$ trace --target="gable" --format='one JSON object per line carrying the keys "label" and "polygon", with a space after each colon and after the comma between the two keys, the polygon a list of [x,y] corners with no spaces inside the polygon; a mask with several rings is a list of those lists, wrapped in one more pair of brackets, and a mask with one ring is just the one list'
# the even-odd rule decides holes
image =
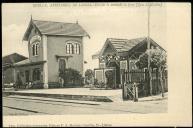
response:
{"label": "gable", "polygon": [[31,20],[26,31],[24,35],[23,40],[28,41],[29,39],[35,35],[41,35],[41,33],[37,27],[33,24],[32,20]]}
{"label": "gable", "polygon": [[110,53],[115,53],[115,52],[112,47],[112,46],[108,44],[105,49],[103,53],[103,55],[112,54]]}
{"label": "gable", "polygon": [[100,52],[99,56],[105,55],[104,54],[104,53],[108,46],[109,48],[108,47],[109,53],[111,51],[115,53],[117,52],[115,48],[113,46],[109,41],[108,38],[105,43]]}
{"label": "gable", "polygon": [[[135,52],[139,48],[143,48],[142,51],[143,53],[146,49],[147,43],[147,37],[140,37],[142,38],[129,39],[131,40],[125,39],[111,38],[107,38],[106,42],[105,43],[100,52],[92,56],[93,59],[98,58],[103,55],[110,52],[118,53],[118,55],[125,56],[126,56],[131,53]],[[165,51],[162,47],[157,44],[154,40],[150,38],[151,44],[152,46],[159,47],[160,49]],[[140,50],[139,53],[141,52]]]}
{"label": "gable", "polygon": [[[147,48],[147,42],[148,44],[147,38],[140,43],[136,45],[128,51],[129,54],[134,53],[132,52],[138,51],[140,55],[140,52],[145,52]],[[162,50],[165,51],[165,49],[164,49],[154,41],[154,40],[150,38],[150,47],[154,46],[152,47],[157,47]]]}
{"label": "gable", "polygon": [[[38,36],[40,36],[40,34],[37,29],[38,28],[32,27],[31,31],[29,32],[29,36],[28,40],[30,40],[31,41],[33,37]],[[32,42],[33,42],[33,41],[32,40]]]}
{"label": "gable", "polygon": [[34,28],[40,33],[38,34],[51,35],[55,35],[72,36],[81,36],[79,37],[88,36],[90,39],[90,37],[86,31],[77,23],[65,23],[61,22],[45,21],[35,20],[31,19],[31,20],[26,31],[24,35],[23,40],[27,41],[29,39],[29,35],[30,35],[32,29]]}

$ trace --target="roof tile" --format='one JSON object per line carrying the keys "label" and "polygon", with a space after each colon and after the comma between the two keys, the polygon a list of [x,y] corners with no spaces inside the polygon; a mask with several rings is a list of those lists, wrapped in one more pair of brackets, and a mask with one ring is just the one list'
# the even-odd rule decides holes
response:
{"label": "roof tile", "polygon": [[122,39],[112,38],[108,38],[111,43],[118,52],[121,52],[128,51],[139,43],[143,41],[143,40],[147,38],[145,37],[141,38],[131,39],[130,40],[126,39]]}
{"label": "roof tile", "polygon": [[14,54],[5,55],[7,56],[2,57],[2,62],[3,66],[5,64],[11,64],[16,63],[23,60],[27,59],[28,58],[24,56],[17,53],[12,53]]}
{"label": "roof tile", "polygon": [[63,35],[80,36],[89,36],[88,34],[79,24],[75,23],[67,23],[59,22],[47,21],[33,20],[33,22],[38,29],[39,29],[42,34],[55,35]]}

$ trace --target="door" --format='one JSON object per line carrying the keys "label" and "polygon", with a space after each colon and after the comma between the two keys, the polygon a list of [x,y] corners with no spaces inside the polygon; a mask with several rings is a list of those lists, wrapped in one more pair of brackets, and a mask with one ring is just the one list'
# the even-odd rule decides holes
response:
{"label": "door", "polygon": [[115,67],[116,71],[116,84],[119,85],[120,83],[120,66],[115,62],[110,62],[108,66],[109,67]]}
{"label": "door", "polygon": [[60,71],[64,71],[66,67],[66,63],[64,59],[60,59],[59,62],[59,69]]}
{"label": "door", "polygon": [[30,74],[29,70],[26,70],[25,72],[26,82],[29,82],[30,81],[29,77],[30,79]]}
{"label": "door", "polygon": [[[63,72],[63,74],[66,68],[66,63],[64,59],[59,59],[59,72]],[[59,82],[62,88],[64,85],[64,78],[63,77],[59,77]]]}

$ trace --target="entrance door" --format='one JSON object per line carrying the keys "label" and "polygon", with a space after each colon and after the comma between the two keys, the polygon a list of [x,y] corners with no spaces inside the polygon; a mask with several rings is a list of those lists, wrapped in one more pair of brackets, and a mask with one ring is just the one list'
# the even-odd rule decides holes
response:
{"label": "entrance door", "polygon": [[59,69],[60,71],[64,71],[66,67],[66,63],[64,59],[59,59]]}
{"label": "entrance door", "polygon": [[108,66],[109,67],[115,67],[116,69],[116,84],[119,85],[120,83],[120,66],[115,62],[110,62]]}
{"label": "entrance door", "polygon": [[[60,59],[59,62],[59,70],[60,72],[64,72],[64,71],[66,68],[66,63],[64,59]],[[64,85],[64,78],[60,77],[59,78],[59,82],[62,88]]]}

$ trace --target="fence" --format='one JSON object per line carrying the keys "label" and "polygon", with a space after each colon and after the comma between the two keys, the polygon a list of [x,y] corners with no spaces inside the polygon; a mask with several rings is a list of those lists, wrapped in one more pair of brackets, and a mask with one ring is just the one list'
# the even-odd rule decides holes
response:
{"label": "fence", "polygon": [[[126,72],[124,73],[126,82],[125,80],[124,82],[129,83],[136,83],[140,85],[138,85],[139,93],[139,97],[144,96],[146,96],[150,94],[150,84],[149,73],[146,71],[139,70],[135,70],[135,71]],[[157,70],[155,70],[151,72],[152,84],[152,94],[155,95],[161,93],[161,87],[160,78],[159,74]],[[164,71],[162,75],[163,76],[162,81],[165,93],[167,90],[168,92],[167,76],[167,71]]]}
{"label": "fence", "polygon": [[[112,88],[116,88],[116,69],[112,67],[108,67],[110,68],[104,68],[94,69],[94,75],[95,73],[94,77],[95,75],[95,80],[97,80],[97,83],[94,84],[97,84],[104,83],[106,86]],[[109,81],[106,75],[107,70],[108,71],[112,71],[112,81]]]}

